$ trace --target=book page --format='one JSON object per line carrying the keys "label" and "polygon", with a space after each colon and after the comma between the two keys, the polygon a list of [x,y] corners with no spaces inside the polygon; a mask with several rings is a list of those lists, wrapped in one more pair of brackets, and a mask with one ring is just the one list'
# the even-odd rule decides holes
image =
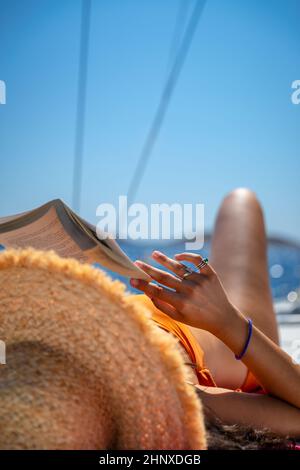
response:
{"label": "book page", "polygon": [[2,224],[10,221],[15,220],[19,218],[24,216],[25,215],[30,213],[27,211],[25,212],[10,216],[0,217],[0,224]]}
{"label": "book page", "polygon": [[7,232],[0,233],[0,243],[6,247],[12,247],[17,248],[22,247],[30,247],[41,250],[53,250],[63,257],[73,257],[83,262],[87,261],[87,257],[75,242],[66,232],[58,217],[54,207],[50,207],[48,211],[40,218],[29,224]]}
{"label": "book page", "polygon": [[96,234],[91,230],[91,226],[81,219],[61,201],[57,199],[50,202],[33,211],[4,218],[0,218],[0,243],[6,247],[21,248],[30,247],[41,250],[53,250],[62,257],[72,257],[82,262],[92,263],[96,262],[112,271],[118,272],[121,275],[143,279],[149,281],[150,277],[133,263],[121,249],[118,245],[115,240],[101,240],[97,239]]}
{"label": "book page", "polygon": [[151,281],[150,276],[132,262],[132,261],[120,247],[116,241],[111,238],[99,239],[97,236],[95,227],[94,227],[76,214],[66,206],[65,207],[69,214],[82,228],[86,232],[95,240],[97,246],[91,248],[86,250],[85,253],[88,254],[90,260],[101,264],[113,271],[117,272],[128,277],[132,277],[149,281]]}
{"label": "book page", "polygon": [[146,280],[146,281],[150,281],[151,279],[146,273],[131,262],[131,265],[127,266],[120,264],[119,260],[115,260],[110,256],[106,255],[106,253],[99,248],[99,246],[94,247],[96,248],[89,249],[84,252],[87,257],[89,263],[98,263],[103,266],[114,272],[116,272],[124,276],[129,277]]}

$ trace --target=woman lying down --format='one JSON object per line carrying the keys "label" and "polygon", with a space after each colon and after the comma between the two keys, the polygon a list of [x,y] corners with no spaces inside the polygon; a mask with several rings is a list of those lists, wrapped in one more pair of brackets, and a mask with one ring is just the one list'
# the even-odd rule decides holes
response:
{"label": "woman lying down", "polygon": [[[292,446],[294,440],[300,440],[300,368],[279,346],[278,330],[271,297],[267,264],[267,244],[262,209],[253,193],[242,188],[231,193],[224,200],[218,215],[212,243],[210,263],[198,254],[186,253],[176,255],[174,260],[157,251],[153,252],[153,259],[169,271],[158,269],[140,261],[135,262],[159,284],[132,279],[130,285],[144,292],[147,296],[132,296],[133,301],[146,302],[152,309],[154,321],[161,327],[177,336],[184,349],[187,361],[194,368],[195,376],[194,384],[206,409],[208,430],[212,440],[218,440],[210,446],[237,448],[254,448]],[[192,263],[197,267],[194,271],[186,267],[184,262]],[[248,427],[247,438],[245,443],[245,427]],[[220,435],[220,427],[223,437],[219,440],[215,437]]]}

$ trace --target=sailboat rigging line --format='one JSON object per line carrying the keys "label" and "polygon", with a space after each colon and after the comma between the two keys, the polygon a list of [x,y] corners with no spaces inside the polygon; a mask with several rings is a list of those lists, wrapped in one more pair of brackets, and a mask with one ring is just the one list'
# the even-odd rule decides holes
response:
{"label": "sailboat rigging line", "polygon": [[80,212],[80,208],[82,185],[83,153],[84,146],[85,124],[86,102],[87,77],[88,65],[88,58],[90,29],[91,7],[91,0],[82,0],[81,13],[81,22],[80,43],[79,56],[78,79],[77,104],[76,117],[75,140],[74,157],[73,184],[72,207],[75,212]]}
{"label": "sailboat rigging line", "polygon": [[188,14],[191,4],[192,0],[179,0],[178,9],[175,22],[173,34],[171,39],[169,57],[168,63],[167,72],[169,72],[174,60],[176,53],[181,42],[184,30],[187,22]]}
{"label": "sailboat rigging line", "polygon": [[164,118],[172,97],[175,86],[177,82],[195,33],[205,5],[205,0],[196,0],[196,2],[185,31],[182,42],[179,47],[175,58],[161,95],[156,111],[148,132],[141,152],[128,189],[127,196],[128,205],[132,203],[136,195],[150,157],[162,126]]}

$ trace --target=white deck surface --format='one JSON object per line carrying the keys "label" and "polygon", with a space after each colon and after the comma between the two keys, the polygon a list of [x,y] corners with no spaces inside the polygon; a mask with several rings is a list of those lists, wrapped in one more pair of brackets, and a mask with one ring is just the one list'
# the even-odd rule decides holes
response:
{"label": "white deck surface", "polygon": [[280,339],[281,347],[292,356],[295,361],[300,364],[300,315],[286,315],[283,320],[280,315],[278,319],[279,323]]}

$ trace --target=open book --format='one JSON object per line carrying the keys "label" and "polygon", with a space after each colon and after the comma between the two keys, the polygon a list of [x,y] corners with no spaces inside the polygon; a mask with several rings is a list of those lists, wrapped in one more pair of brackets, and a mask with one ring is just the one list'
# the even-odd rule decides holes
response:
{"label": "open book", "polygon": [[0,218],[0,243],[6,247],[30,247],[42,250],[53,250],[63,257],[72,257],[82,262],[93,263],[98,263],[112,271],[128,277],[150,280],[149,276],[134,264],[121,249],[115,240],[108,238],[99,239],[96,234],[96,228],[77,215],[61,200],[55,199],[33,210],[12,216]]}

